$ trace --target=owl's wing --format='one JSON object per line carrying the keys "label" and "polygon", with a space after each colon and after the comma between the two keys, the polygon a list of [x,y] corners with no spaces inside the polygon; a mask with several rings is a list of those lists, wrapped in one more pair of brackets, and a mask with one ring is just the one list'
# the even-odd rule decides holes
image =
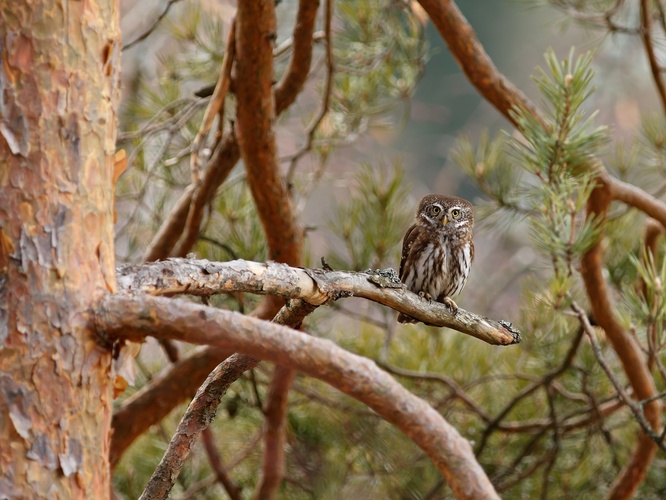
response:
{"label": "owl's wing", "polygon": [[413,224],[407,231],[404,237],[401,257],[400,268],[399,273],[400,279],[403,279],[404,266],[410,251],[413,244],[419,236],[422,230],[420,226]]}

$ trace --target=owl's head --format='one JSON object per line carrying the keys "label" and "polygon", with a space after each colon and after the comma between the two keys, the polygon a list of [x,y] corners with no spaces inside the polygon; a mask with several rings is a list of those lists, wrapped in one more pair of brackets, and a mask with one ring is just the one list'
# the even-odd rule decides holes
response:
{"label": "owl's head", "polygon": [[435,194],[431,194],[424,197],[420,202],[416,218],[418,223],[446,232],[451,232],[469,230],[473,229],[474,221],[474,217],[472,205],[466,200],[452,196],[446,196]]}

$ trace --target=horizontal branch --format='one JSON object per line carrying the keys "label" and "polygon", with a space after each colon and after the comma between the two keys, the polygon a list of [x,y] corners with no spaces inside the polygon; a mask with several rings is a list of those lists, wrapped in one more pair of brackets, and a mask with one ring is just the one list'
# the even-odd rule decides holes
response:
{"label": "horizontal branch", "polygon": [[428,302],[416,294],[405,289],[392,269],[367,272],[332,271],[297,268],[273,262],[259,263],[241,260],[226,262],[212,262],[207,260],[170,259],[141,265],[123,266],[116,271],[119,289],[128,293],[147,293],[153,295],[189,294],[207,296],[223,293],[243,292],[278,296],[284,299],[301,299],[313,305],[319,305],[346,297],[360,297],[382,304],[433,326],[447,327],[472,336],[493,345],[511,345],[521,341],[521,335],[509,322],[491,320],[460,308],[454,315],[445,305],[435,302]]}
{"label": "horizontal branch", "polygon": [[198,344],[214,345],[223,348],[229,347],[245,354],[294,368],[321,380],[364,403],[403,432],[422,449],[439,469],[458,498],[499,498],[485,473],[476,460],[469,442],[465,439],[431,406],[408,391],[374,363],[366,358],[348,352],[328,340],[314,337],[286,327],[233,312],[215,309],[183,300],[146,296],[106,295],[94,315],[95,325],[99,335],[111,340],[121,338],[138,341],[147,335]]}

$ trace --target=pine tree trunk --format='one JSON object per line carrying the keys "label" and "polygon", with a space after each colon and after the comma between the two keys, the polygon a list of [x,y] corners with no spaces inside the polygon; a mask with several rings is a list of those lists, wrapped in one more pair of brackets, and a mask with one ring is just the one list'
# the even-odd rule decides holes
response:
{"label": "pine tree trunk", "polygon": [[108,0],[67,1],[63,0],[20,0],[0,3],[0,498],[105,498],[109,496],[110,475],[108,459],[112,397],[110,372],[111,353],[99,344],[89,323],[89,311],[94,301],[115,288],[113,245],[113,192],[112,179],[120,55],[117,1]]}

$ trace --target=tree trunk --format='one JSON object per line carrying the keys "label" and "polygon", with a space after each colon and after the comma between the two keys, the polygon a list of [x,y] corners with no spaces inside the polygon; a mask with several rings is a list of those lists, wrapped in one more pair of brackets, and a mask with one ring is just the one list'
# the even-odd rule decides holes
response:
{"label": "tree trunk", "polygon": [[0,270],[0,498],[107,498],[110,486],[109,449],[112,393],[110,376],[111,350],[98,344],[89,321],[89,312],[94,301],[115,288],[113,238],[113,157],[115,144],[120,46],[117,2],[110,0],[88,0],[84,2],[26,0],[1,3],[0,12]]}

